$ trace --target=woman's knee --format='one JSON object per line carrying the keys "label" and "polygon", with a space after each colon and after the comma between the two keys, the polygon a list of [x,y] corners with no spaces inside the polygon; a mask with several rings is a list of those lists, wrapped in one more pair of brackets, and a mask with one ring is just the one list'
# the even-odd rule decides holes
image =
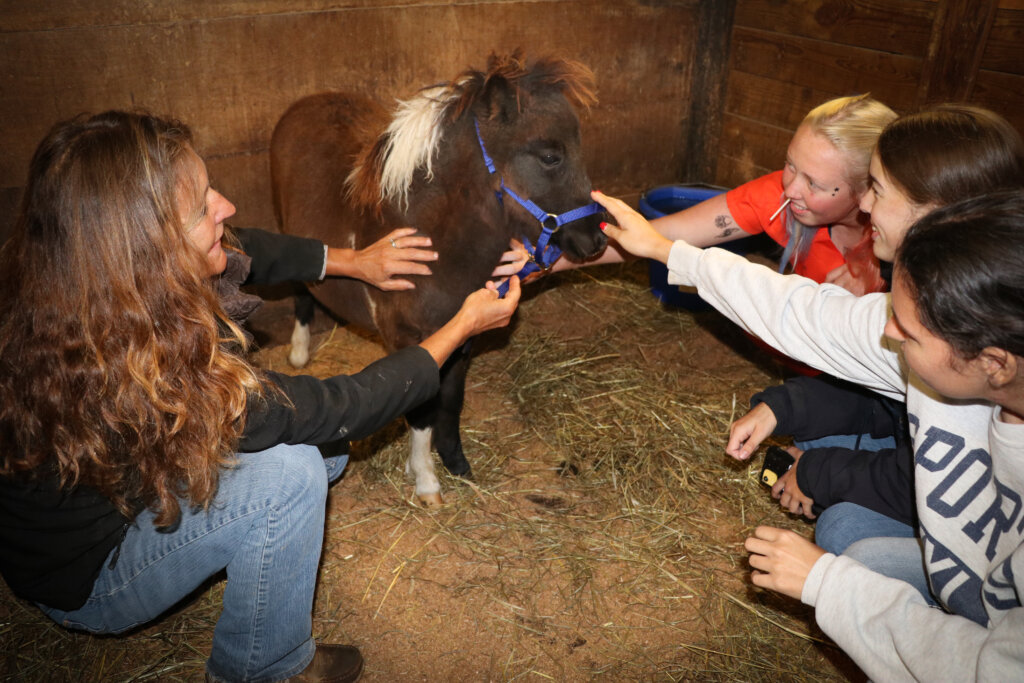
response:
{"label": "woman's knee", "polygon": [[273,478],[273,494],[285,500],[293,500],[298,497],[314,501],[325,501],[327,492],[327,473],[322,455],[317,447],[303,444],[297,445],[283,444],[254,455],[273,463],[273,467],[267,468]]}
{"label": "woman's knee", "polygon": [[316,447],[305,445],[279,445],[263,451],[239,454],[237,466],[222,473],[221,486],[214,504],[229,510],[234,509],[236,514],[250,514],[257,510],[308,508],[311,512],[325,507],[327,491],[327,474],[321,454]]}
{"label": "woman's knee", "polygon": [[815,543],[827,551],[838,555],[843,553],[851,541],[850,531],[848,522],[857,506],[851,503],[841,502],[825,509],[818,518],[815,524]]}

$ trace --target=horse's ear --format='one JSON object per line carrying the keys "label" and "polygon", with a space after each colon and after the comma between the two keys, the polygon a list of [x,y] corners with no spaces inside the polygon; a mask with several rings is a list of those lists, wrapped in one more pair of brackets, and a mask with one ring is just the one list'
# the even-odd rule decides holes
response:
{"label": "horse's ear", "polygon": [[509,124],[516,120],[520,112],[519,89],[511,83],[508,79],[501,75],[492,75],[486,81],[483,92],[483,103],[487,109],[487,119],[496,120],[504,124]]}

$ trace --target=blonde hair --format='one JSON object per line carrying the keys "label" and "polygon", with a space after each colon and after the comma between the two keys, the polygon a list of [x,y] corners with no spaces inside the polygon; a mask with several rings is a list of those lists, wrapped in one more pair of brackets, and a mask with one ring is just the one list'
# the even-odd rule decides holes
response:
{"label": "blonde hair", "polygon": [[887,125],[898,117],[889,107],[866,94],[832,99],[812,109],[803,119],[801,126],[805,125],[831,142],[845,157],[845,179],[859,196],[867,189],[871,156],[880,135]]}

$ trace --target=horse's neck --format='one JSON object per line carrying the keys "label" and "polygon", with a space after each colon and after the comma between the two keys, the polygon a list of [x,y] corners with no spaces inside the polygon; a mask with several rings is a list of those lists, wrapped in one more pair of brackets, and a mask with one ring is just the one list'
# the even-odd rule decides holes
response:
{"label": "horse's neck", "polygon": [[488,172],[471,124],[463,120],[455,124],[445,133],[433,163],[433,177],[428,178],[423,168],[417,171],[410,187],[408,207],[402,218],[411,221],[425,221],[437,223],[439,232],[457,232],[478,225],[474,232],[490,235],[505,234],[507,230],[505,213],[495,192],[498,180]]}

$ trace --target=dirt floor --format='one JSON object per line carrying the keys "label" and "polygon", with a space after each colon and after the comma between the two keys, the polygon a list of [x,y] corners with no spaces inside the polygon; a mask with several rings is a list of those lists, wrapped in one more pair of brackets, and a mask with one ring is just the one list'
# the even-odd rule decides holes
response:
{"label": "dirt floor", "polygon": [[[398,420],[368,442],[358,443],[348,472],[329,492],[326,540],[314,614],[314,635],[322,641],[358,644],[366,659],[365,681],[862,681],[862,674],[819,632],[807,607],[752,587],[742,542],[756,525],[768,523],[813,535],[813,526],[784,514],[757,480],[760,456],[748,465],[732,462],[722,451],[731,419],[742,414],[752,393],[781,379],[781,367],[717,314],[665,307],[649,294],[644,264],[557,275],[531,285],[512,334],[497,333],[477,342],[463,419],[463,441],[475,473],[472,482],[441,476],[447,504],[434,512],[419,506],[403,473],[407,428]],[[100,638],[64,631],[0,587],[0,672],[4,680],[53,681],[201,680],[225,580],[218,576],[181,607],[143,630],[124,636]],[[357,370],[382,353],[373,338],[349,332],[320,315],[314,340],[320,347],[306,372],[320,376]],[[269,304],[253,321],[264,348],[256,357],[263,366],[286,372],[287,302]]]}

